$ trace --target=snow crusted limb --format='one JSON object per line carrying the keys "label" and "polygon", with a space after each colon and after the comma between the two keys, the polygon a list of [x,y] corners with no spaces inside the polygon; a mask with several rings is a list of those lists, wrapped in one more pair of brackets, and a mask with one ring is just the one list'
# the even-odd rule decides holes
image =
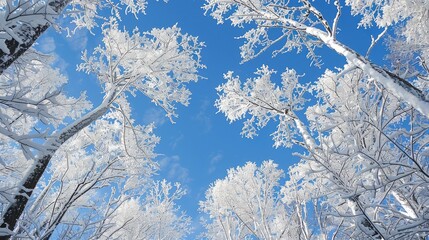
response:
{"label": "snow crusted limb", "polygon": [[405,80],[394,74],[372,63],[359,54],[334,39],[334,38],[315,28],[307,27],[306,32],[311,35],[316,37],[323,41],[327,46],[334,50],[339,54],[345,57],[349,63],[361,69],[366,75],[379,82],[388,90],[412,106],[429,119],[429,102],[421,91]]}
{"label": "snow crusted limb", "polygon": [[346,58],[348,62],[362,70],[367,75],[371,78],[380,83],[388,90],[412,106],[429,119],[429,102],[421,91],[405,80],[393,74],[374,64],[359,54],[338,41],[332,36],[314,27],[310,27],[293,20],[284,18],[280,19],[275,15],[270,13],[262,14],[268,19],[272,19],[275,21],[280,21],[298,30],[304,31],[308,34],[319,39],[327,46]]}
{"label": "snow crusted limb", "polygon": [[[227,0],[208,0],[205,9],[208,11],[212,11],[212,15],[219,23],[223,23],[223,16],[227,14],[230,10],[235,12],[224,18],[231,20],[233,26],[240,26],[245,23],[255,22],[261,32],[267,34],[265,29],[274,26],[290,29],[289,34],[293,32],[299,32],[319,40],[325,45],[346,58],[347,62],[362,70],[369,78],[373,79],[381,84],[390,92],[394,94],[424,115],[429,119],[429,101],[421,91],[405,80],[394,74],[372,63],[367,59],[345,45],[335,39],[335,34],[327,24],[325,19],[316,9],[312,8],[308,1],[300,1],[307,5],[302,7],[316,16],[325,29],[324,31],[313,26],[314,22],[305,23],[305,21],[296,20],[293,14],[298,8],[288,6],[288,1],[277,1],[280,5],[272,4],[274,5],[267,4],[271,1]],[[253,39],[259,35],[252,32],[248,32],[249,40],[259,42],[262,40]],[[261,43],[264,47],[262,51],[278,40],[271,42],[269,41]],[[256,56],[253,49],[247,50],[255,55],[247,58],[252,58]],[[254,48],[249,44],[246,48]],[[308,18],[304,14],[302,18]],[[286,49],[282,49],[280,52]]]}
{"label": "snow crusted limb", "polygon": [[295,116],[293,116],[293,118],[297,128],[301,134],[303,138],[305,143],[310,151],[312,152],[316,150],[316,144],[314,140],[311,136],[306,129],[306,128],[299,118]]}
{"label": "snow crusted limb", "polygon": [[44,153],[37,157],[32,168],[30,168],[21,185],[21,187],[17,194],[15,194],[13,203],[12,201],[2,215],[0,230],[0,239],[8,239],[13,231],[18,220],[24,210],[29,199],[39,180],[42,176],[52,157],[61,145],[67,141],[70,138],[86,127],[98,118],[102,116],[107,111],[117,95],[117,91],[111,90],[106,96],[101,104],[96,108],[72,124],[65,128],[45,144],[45,149]]}

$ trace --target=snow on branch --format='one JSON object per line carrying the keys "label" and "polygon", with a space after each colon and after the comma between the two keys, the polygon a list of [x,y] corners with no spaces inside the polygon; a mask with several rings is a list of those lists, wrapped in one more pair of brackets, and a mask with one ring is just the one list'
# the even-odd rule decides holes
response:
{"label": "snow on branch", "polygon": [[223,76],[228,81],[217,88],[217,90],[220,94],[214,105],[232,122],[245,118],[249,115],[244,124],[242,131],[242,135],[249,138],[252,138],[257,135],[257,131],[267,125],[269,121],[279,121],[277,130],[272,134],[275,148],[283,146],[291,147],[296,138],[297,134],[295,126],[295,111],[302,110],[306,100],[303,95],[307,91],[308,85],[298,83],[299,75],[292,69],[287,69],[281,76],[282,84],[279,88],[270,77],[276,72],[264,65],[255,72],[256,77],[241,84],[239,77],[233,76],[233,72],[229,72]]}
{"label": "snow on branch", "polygon": [[201,62],[200,52],[204,44],[195,37],[186,34],[182,34],[177,26],[163,29],[157,29],[141,34],[135,28],[131,36],[126,30],[120,30],[116,21],[112,19],[103,26],[103,45],[98,46],[91,57],[85,52],[82,57],[83,63],[79,65],[78,70],[96,74],[103,85],[105,93],[115,89],[120,93],[127,92],[132,94],[136,91],[140,91],[153,101],[157,105],[163,108],[170,119],[176,116],[174,102],[187,105],[191,93],[186,87],[187,82],[196,81],[200,78],[196,70],[206,67]]}

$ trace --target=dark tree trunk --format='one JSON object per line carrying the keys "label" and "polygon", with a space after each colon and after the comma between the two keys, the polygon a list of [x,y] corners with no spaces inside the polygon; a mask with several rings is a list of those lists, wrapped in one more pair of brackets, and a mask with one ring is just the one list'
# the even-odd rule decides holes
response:
{"label": "dark tree trunk", "polygon": [[[29,174],[22,187],[18,192],[14,199],[14,201],[7,209],[3,216],[3,222],[0,228],[8,229],[9,231],[13,231],[17,222],[21,215],[29,199],[39,180],[43,174],[50,161],[54,152],[52,154],[48,154],[39,159],[37,165],[33,170],[31,174]],[[5,236],[0,236],[0,239],[8,239],[12,236],[7,235]]]}
{"label": "dark tree trunk", "polygon": [[[23,22],[22,24],[12,27],[12,31],[19,33],[22,40],[23,40],[21,44],[13,38],[5,41],[6,45],[9,50],[9,54],[4,52],[0,49],[0,75],[16,60],[31,47],[34,43],[49,27],[51,23],[47,23],[44,25],[40,25],[36,27],[32,27],[31,24]],[[72,0],[54,0],[49,1],[49,5],[55,10],[59,15]]]}

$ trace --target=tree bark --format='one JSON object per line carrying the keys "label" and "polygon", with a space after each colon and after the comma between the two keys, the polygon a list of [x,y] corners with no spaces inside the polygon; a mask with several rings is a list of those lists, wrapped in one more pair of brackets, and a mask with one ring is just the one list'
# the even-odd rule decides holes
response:
{"label": "tree bark", "polygon": [[[12,27],[12,31],[21,33],[22,42],[20,43],[14,38],[5,41],[7,47],[10,53],[6,53],[0,50],[0,75],[14,62],[33,45],[36,40],[50,27],[51,23],[47,22],[45,25],[41,25],[34,27],[30,24],[25,22],[21,22],[23,23]],[[55,12],[59,15],[72,0],[50,0],[47,4],[52,7]]]}

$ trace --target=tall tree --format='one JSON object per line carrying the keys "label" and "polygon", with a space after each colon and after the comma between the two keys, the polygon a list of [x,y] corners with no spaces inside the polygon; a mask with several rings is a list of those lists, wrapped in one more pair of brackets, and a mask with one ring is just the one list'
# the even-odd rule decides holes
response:
{"label": "tall tree", "polygon": [[[361,69],[366,76],[380,83],[389,91],[393,93],[412,106],[425,116],[429,118],[429,103],[425,86],[420,79],[416,79],[415,87],[411,82],[404,79],[405,75],[394,73],[368,60],[368,54],[364,55],[360,54],[337,39],[338,27],[343,7],[339,0],[319,4],[324,6],[317,9],[310,0],[293,1],[273,0],[268,1],[262,0],[206,0],[205,10],[220,23],[230,19],[233,26],[243,26],[248,24],[252,27],[241,37],[245,39],[245,44],[241,47],[241,56],[245,62],[272,48],[274,56],[285,52],[289,52],[295,49],[299,52],[304,48],[308,52],[307,57],[316,65],[320,65],[323,58],[317,54],[316,48],[326,46],[345,58],[346,62],[353,67]],[[395,26],[399,20],[406,23],[405,31],[400,27],[408,45],[420,41],[424,44],[418,45],[427,49],[428,38],[422,34],[420,29],[427,29],[425,21],[421,21],[421,17],[425,17],[426,8],[419,8],[419,4],[410,3],[404,0],[398,4],[394,4],[389,1],[380,1],[364,3],[360,1],[345,1],[352,6],[355,13],[363,13],[362,24],[369,24],[374,19],[381,26]],[[336,9],[336,15],[331,23],[325,16],[323,10],[328,12],[332,9]],[[421,64],[424,64],[427,55],[423,54]],[[417,49],[416,54],[428,51]],[[417,16],[413,14],[414,10],[418,12]],[[377,16],[381,11],[383,17]],[[416,87],[423,85],[421,90]],[[373,44],[379,40],[373,39]],[[398,17],[391,17],[398,13]]]}
{"label": "tall tree", "polygon": [[[26,209],[23,215],[19,220],[18,226],[15,230],[17,237],[33,236],[42,239],[48,239],[58,226],[71,217],[77,217],[73,221],[82,221],[82,215],[93,208],[101,208],[100,212],[109,206],[104,202],[110,198],[102,197],[94,201],[94,196],[103,196],[107,192],[111,192],[112,197],[126,199],[137,191],[145,192],[145,189],[134,189],[138,185],[148,180],[155,169],[154,163],[150,160],[154,157],[153,148],[159,139],[152,134],[152,126],[134,126],[124,121],[129,114],[123,112],[111,111],[93,124],[76,135],[60,148],[52,159],[48,172],[38,185],[35,196],[31,198],[29,203],[31,207]],[[79,227],[75,225],[75,230]]]}
{"label": "tall tree", "polygon": [[58,150],[52,160],[47,172],[36,187],[35,193],[29,201],[29,207],[25,209],[14,231],[14,238],[27,238],[48,239],[52,236],[57,236],[62,239],[103,239],[116,238],[157,239],[183,239],[190,231],[190,220],[184,213],[180,213],[175,205],[175,201],[181,198],[185,192],[179,185],[175,183],[175,189],[165,181],[151,181],[151,176],[157,169],[157,164],[151,160],[155,157],[154,148],[160,139],[152,134],[153,125],[143,126],[136,125],[130,116],[130,110],[125,101],[117,100],[122,103],[119,109],[112,109],[102,117],[74,136]]}
{"label": "tall tree", "polygon": [[[84,52],[79,70],[95,74],[100,82],[104,96],[103,101],[88,112],[82,115],[89,107],[87,103],[77,113],[73,108],[80,105],[64,104],[57,96],[60,92],[59,86],[47,85],[39,90],[34,89],[30,86],[25,86],[24,90],[14,87],[24,82],[26,76],[36,73],[45,76],[47,84],[56,76],[49,73],[49,65],[39,69],[32,68],[30,60],[28,66],[20,66],[14,69],[10,69],[10,74],[3,74],[1,78],[6,78],[11,84],[10,93],[1,107],[5,109],[5,121],[1,127],[4,134],[20,145],[25,155],[33,164],[22,177],[21,184],[16,187],[16,192],[9,192],[8,202],[2,215],[2,234],[8,236],[13,234],[16,224],[23,212],[36,186],[56,152],[66,141],[74,136],[108,112],[110,108],[127,109],[127,95],[140,92],[165,110],[168,117],[172,119],[176,116],[174,103],[188,104],[190,93],[186,86],[188,82],[198,80],[197,69],[203,67],[200,61],[200,52],[202,45],[196,38],[186,34],[182,34],[177,26],[161,29],[157,29],[141,34],[136,30],[129,34],[126,30],[119,30],[118,23],[114,18],[102,25],[103,44],[97,47],[91,55]],[[56,116],[52,111],[63,105],[71,106],[72,110],[64,111],[64,118],[68,115],[75,118],[74,122],[63,121],[61,125],[55,124],[62,115]],[[28,123],[28,117],[31,121],[31,126],[25,125],[23,129],[17,124]],[[37,94],[34,98],[29,96],[33,93]],[[132,122],[128,122],[124,125],[132,125]],[[27,85],[32,82],[27,80]],[[124,114],[126,120],[128,114]]]}
{"label": "tall tree", "polygon": [[[315,86],[299,84],[299,77],[294,70],[286,70],[282,75],[282,87],[277,87],[272,78],[273,71],[264,66],[256,72],[258,76],[243,83],[231,73],[225,75],[227,82],[218,88],[221,94],[216,104],[220,111],[231,121],[247,118],[244,122],[243,134],[248,137],[253,137],[258,129],[264,127],[271,121],[277,122],[277,129],[272,135],[276,147],[289,147],[295,144],[303,147],[307,152],[301,156],[301,162],[289,170],[290,180],[283,189],[284,192],[302,191],[306,197],[302,200],[311,204],[314,199],[319,199],[316,203],[329,224],[325,236],[342,236],[355,239],[368,238],[384,239],[395,238],[417,238],[427,235],[428,223],[426,219],[428,195],[426,190],[429,183],[427,152],[428,120],[414,109],[401,102],[399,98],[366,77],[360,69],[336,72],[328,71],[321,77]],[[305,99],[304,94],[312,93],[317,99],[316,104],[304,107]],[[292,198],[284,202],[291,204],[296,200]],[[346,70],[351,66],[345,66]],[[305,115],[301,113],[305,109]]]}

